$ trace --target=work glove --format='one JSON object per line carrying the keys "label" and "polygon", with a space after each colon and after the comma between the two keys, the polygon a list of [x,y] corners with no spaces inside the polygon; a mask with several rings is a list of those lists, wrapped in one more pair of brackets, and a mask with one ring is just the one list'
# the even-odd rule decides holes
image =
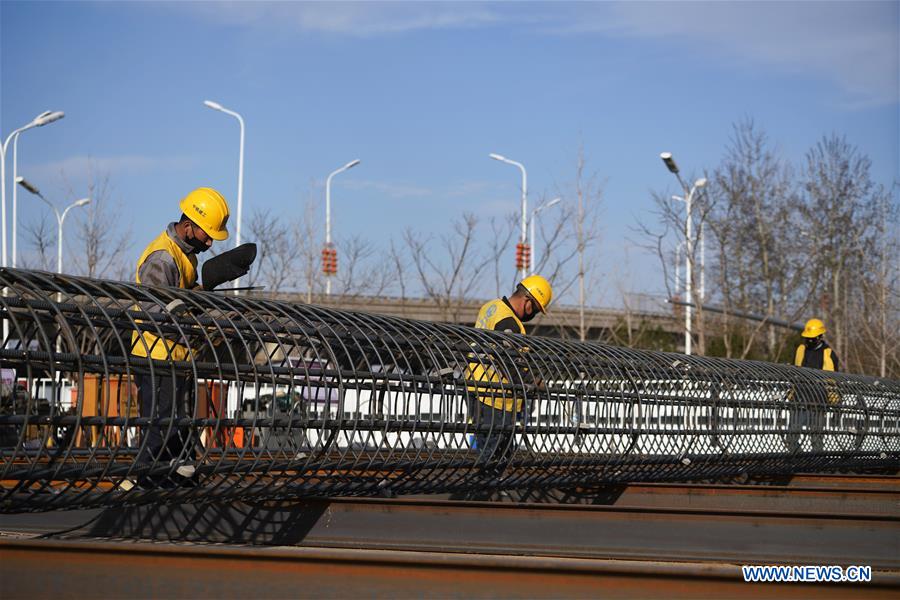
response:
{"label": "work glove", "polygon": [[206,261],[202,267],[202,279],[203,289],[209,291],[224,283],[235,280],[248,272],[257,255],[257,248],[255,243],[246,243],[222,253]]}

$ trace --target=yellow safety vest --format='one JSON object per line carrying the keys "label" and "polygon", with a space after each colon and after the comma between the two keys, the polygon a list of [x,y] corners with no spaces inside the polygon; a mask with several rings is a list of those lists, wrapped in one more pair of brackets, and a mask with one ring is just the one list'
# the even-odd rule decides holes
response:
{"label": "yellow safety vest", "polygon": [[[821,369],[827,371],[835,371],[834,362],[832,358],[832,350],[830,347],[823,350],[823,363]],[[801,344],[796,347],[794,365],[802,368],[805,356],[805,344]]]}
{"label": "yellow safety vest", "polygon": [[[830,378],[825,380],[824,388],[828,404],[835,405],[841,402],[841,395],[839,391],[835,380]],[[835,371],[834,362],[832,356],[832,350],[830,347],[824,349],[822,357],[823,364],[821,370],[828,371]],[[795,366],[802,367],[805,356],[805,344],[799,344],[795,352]]]}
{"label": "yellow safety vest", "polygon": [[[172,256],[180,274],[179,288],[186,289],[194,287],[197,279],[197,258],[194,254],[186,255],[173,239],[169,237],[168,232],[164,231],[148,245],[142,254],[137,264],[136,271],[136,282],[140,285],[140,270],[143,264],[152,253],[163,250]],[[143,337],[146,347],[137,338],[137,332],[133,332],[132,337],[132,355],[146,357],[148,347],[152,359],[183,361],[189,356],[190,350],[186,347],[161,338],[150,332],[143,332]]]}
{"label": "yellow safety vest", "polygon": [[[525,335],[525,328],[521,321],[502,299],[497,299],[484,304],[480,310],[474,326],[479,329],[494,330],[495,326],[502,320],[512,317],[517,325],[520,333]],[[512,392],[498,387],[492,388],[467,387],[469,391],[476,394],[479,401],[496,409],[512,412],[519,412],[522,408],[522,399],[509,396]],[[483,382],[495,384],[509,384],[508,380],[496,372],[492,367],[481,362],[469,362],[464,378],[478,382]]]}

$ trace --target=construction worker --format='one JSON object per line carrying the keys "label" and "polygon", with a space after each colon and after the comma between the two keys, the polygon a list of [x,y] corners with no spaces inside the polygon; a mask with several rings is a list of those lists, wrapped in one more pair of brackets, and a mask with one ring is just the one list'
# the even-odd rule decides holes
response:
{"label": "construction worker", "polygon": [[839,371],[839,361],[838,357],[824,340],[826,328],[822,320],[813,317],[807,321],[801,335],[805,340],[796,348],[794,364],[798,367],[804,367],[830,371]]}
{"label": "construction worker", "polygon": [[[806,397],[794,397],[794,390],[791,390],[791,399],[795,404],[791,411],[789,432],[787,438],[788,449],[792,452],[799,452],[802,427],[806,425],[813,451],[820,452],[824,449],[824,429],[829,407],[835,410],[840,398],[834,380],[827,380],[823,383],[811,382],[805,387]],[[807,320],[801,336],[805,339],[796,348],[794,366],[831,371],[837,371],[839,367],[839,358],[824,340],[826,328],[822,320],[814,318]]]}
{"label": "construction worker", "polygon": [[[469,411],[472,422],[480,428],[490,427],[490,431],[478,430],[475,436],[476,447],[485,461],[491,461],[494,466],[485,470],[487,474],[502,477],[503,467],[497,467],[498,463],[505,462],[514,453],[514,434],[512,430],[518,414],[523,411],[523,400],[506,387],[511,382],[499,372],[490,356],[477,355],[478,362],[470,362],[466,371],[466,379],[482,383],[491,383],[490,387],[473,386],[467,389],[475,396],[469,400]],[[545,313],[552,299],[552,287],[546,279],[538,275],[531,275],[520,282],[511,296],[493,300],[483,305],[480,310],[475,324],[475,328],[525,335],[524,323],[530,321],[539,313]],[[499,349],[504,353],[521,354],[528,351],[526,345],[510,345],[508,349]],[[528,385],[541,386],[541,381],[529,381]],[[528,370],[520,368],[519,373],[524,373]]]}
{"label": "construction worker", "polygon": [[[229,209],[225,198],[213,188],[197,188],[180,202],[181,216],[177,222],[173,222],[145,248],[138,261],[136,269],[137,284],[176,287],[188,290],[197,287],[197,255],[211,248],[213,241],[222,241],[228,238],[227,224]],[[189,427],[178,427],[167,425],[150,425],[144,431],[148,438],[143,440],[138,462],[169,466],[168,476],[142,477],[138,483],[144,486],[183,484],[195,473],[191,462],[194,458],[193,441]],[[151,375],[148,370],[136,377],[142,417],[160,419],[194,416],[189,407],[192,389],[187,376],[173,376],[170,368],[156,367]],[[138,357],[148,357],[161,361],[184,361],[190,358],[190,348],[151,333],[153,326],[148,324],[141,336],[134,334],[131,354]]]}

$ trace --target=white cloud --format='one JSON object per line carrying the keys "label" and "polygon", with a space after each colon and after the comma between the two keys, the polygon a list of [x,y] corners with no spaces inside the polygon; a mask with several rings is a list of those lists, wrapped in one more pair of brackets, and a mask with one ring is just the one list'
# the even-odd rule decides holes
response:
{"label": "white cloud", "polygon": [[513,214],[517,214],[520,206],[519,202],[515,199],[508,199],[506,200],[492,200],[479,203],[477,213],[479,216],[488,218],[495,217],[507,217]]}
{"label": "white cloud", "polygon": [[898,29],[899,4],[895,1],[795,2],[655,2],[553,2],[549,3],[511,2],[199,2],[163,3],[165,9],[184,11],[210,23],[253,29],[278,29],[296,32],[315,32],[363,37],[442,29],[467,29],[494,26],[515,27],[540,35],[597,35],[668,40],[675,53],[685,46],[702,50],[709,61],[725,61],[734,67],[757,66],[789,73],[812,74],[837,83],[845,94],[844,103],[850,106],[868,106],[895,103],[900,99],[900,36]]}
{"label": "white cloud", "polygon": [[481,181],[469,181],[456,184],[444,192],[444,195],[451,198],[460,198],[482,197],[489,194],[496,195],[503,192],[508,186],[499,184],[495,182]]}
{"label": "white cloud", "polygon": [[222,24],[251,27],[263,26],[292,29],[303,32],[320,32],[359,36],[393,34],[420,30],[475,27],[492,24],[499,20],[497,14],[487,5],[474,3],[422,2],[187,2],[178,4],[178,10],[188,10],[200,18]]}
{"label": "white cloud", "polygon": [[364,191],[374,191],[390,198],[397,199],[418,198],[432,195],[433,191],[428,188],[409,184],[370,180],[348,179],[341,182],[341,186],[351,190]]}
{"label": "white cloud", "polygon": [[160,157],[138,156],[96,157],[84,155],[79,155],[52,162],[34,165],[19,165],[19,174],[36,182],[64,177],[72,181],[79,181],[87,179],[93,175],[109,175],[114,178],[125,175],[130,176],[166,169],[189,169],[194,163],[193,159],[186,157]]}
{"label": "white cloud", "polygon": [[898,27],[899,4],[895,2],[632,2],[589,7],[585,14],[553,28],[554,33],[596,33],[626,37],[667,39],[675,47],[686,45],[706,51],[711,60],[725,61],[739,68],[743,64],[758,65],[788,73],[811,74],[836,82],[845,94],[844,103],[850,106],[868,106],[895,103],[900,99],[900,31]]}
{"label": "white cloud", "polygon": [[[348,178],[340,182],[341,188],[362,192],[371,191],[391,199],[400,200],[428,198],[436,202],[461,202],[467,206],[469,201],[477,205],[480,213],[487,209],[492,214],[506,213],[518,206],[519,192],[510,192],[510,199],[501,201],[485,201],[486,198],[501,195],[509,186],[487,181],[466,181],[454,184],[447,188],[435,189],[407,183],[385,181],[353,179]],[[324,183],[317,181],[317,187],[324,189]]]}

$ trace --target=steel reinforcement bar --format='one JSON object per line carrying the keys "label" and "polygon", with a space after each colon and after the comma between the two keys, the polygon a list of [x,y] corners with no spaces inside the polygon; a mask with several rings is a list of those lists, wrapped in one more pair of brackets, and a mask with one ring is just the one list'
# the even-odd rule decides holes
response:
{"label": "steel reinforcement bar", "polygon": [[315,495],[386,495],[498,488],[550,488],[635,481],[709,479],[843,469],[896,468],[900,459],[900,382],[757,362],[705,358],[509,334],[219,293],[162,288],[4,268],[0,270],[3,388],[0,421],[0,510],[9,512],[150,502],[288,498]]}

